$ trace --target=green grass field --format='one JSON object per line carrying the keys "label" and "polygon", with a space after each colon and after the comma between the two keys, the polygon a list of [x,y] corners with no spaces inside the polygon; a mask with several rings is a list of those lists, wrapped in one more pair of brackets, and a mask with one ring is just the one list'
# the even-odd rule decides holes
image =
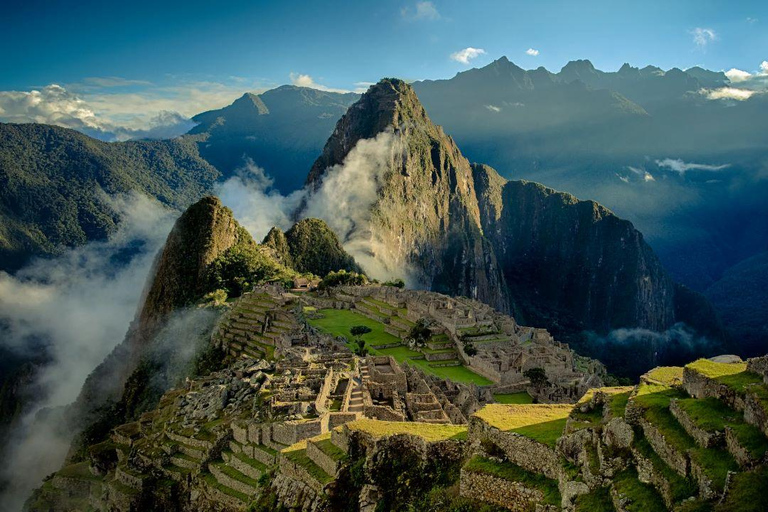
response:
{"label": "green grass field", "polygon": [[526,392],[519,392],[517,393],[494,394],[494,398],[498,403],[503,404],[528,404],[533,403],[533,398]]}
{"label": "green grass field", "polygon": [[350,333],[351,326],[362,325],[371,328],[371,332],[362,336],[372,355],[391,355],[400,363],[406,361],[418,367],[427,373],[461,383],[474,383],[478,385],[489,385],[493,382],[481,376],[463,366],[451,367],[431,367],[426,360],[412,360],[411,358],[421,356],[419,352],[414,351],[405,346],[386,348],[376,348],[379,346],[400,343],[400,339],[386,332],[383,324],[350,310],[322,309],[317,312],[323,317],[309,319],[309,324],[335,336],[344,336],[348,341],[348,346],[353,350],[357,347],[354,338]]}
{"label": "green grass field", "polygon": [[362,339],[370,346],[386,345],[400,342],[400,339],[386,332],[383,324],[350,310],[328,309],[323,309],[319,311],[322,317],[309,319],[310,325],[321,329],[335,336],[345,336],[350,343],[354,343],[354,338],[350,333],[351,327],[359,325],[365,326],[370,328],[371,332],[362,336]]}

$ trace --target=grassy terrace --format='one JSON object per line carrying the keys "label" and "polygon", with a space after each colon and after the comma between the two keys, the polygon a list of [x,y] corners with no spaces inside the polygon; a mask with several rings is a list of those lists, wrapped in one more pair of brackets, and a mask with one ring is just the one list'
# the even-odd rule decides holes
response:
{"label": "grassy terrace", "polygon": [[635,468],[630,468],[616,475],[614,479],[614,484],[617,492],[626,497],[628,501],[625,506],[626,512],[663,512],[667,510],[662,498],[651,485],[642,483],[638,480]]}
{"label": "grassy terrace", "polygon": [[768,478],[768,468],[763,467],[755,471],[739,473],[734,476],[729,488],[729,492],[724,502],[718,507],[718,511],[727,512],[749,512],[759,510],[763,510],[763,506],[768,502],[768,485],[764,485]]}
{"label": "grassy terrace", "polygon": [[357,346],[350,332],[351,327],[357,325],[365,325],[373,330],[362,337],[373,355],[391,355],[400,363],[406,361],[422,369],[425,373],[435,375],[441,378],[446,378],[458,383],[474,383],[481,386],[493,384],[490,380],[483,377],[463,366],[447,367],[433,367],[425,360],[412,359],[424,355],[403,345],[389,348],[376,348],[380,346],[398,343],[402,343],[400,339],[386,332],[383,324],[350,310],[324,309],[318,311],[323,317],[309,319],[310,325],[336,336],[344,336],[348,341],[347,345],[354,350]]}
{"label": "grassy terrace", "polygon": [[429,442],[434,442],[448,440],[466,440],[467,430],[466,426],[409,422],[404,422],[382,421],[370,419],[361,419],[346,424],[346,428],[351,430],[365,432],[377,438],[401,434],[408,434],[418,436]]}
{"label": "grassy terrace", "polygon": [[206,473],[201,475],[202,479],[211,487],[216,489],[228,495],[236,498],[244,503],[248,503],[250,499],[247,495],[235,490],[220,484],[215,478],[214,476],[208,473]]}
{"label": "grassy terrace", "polygon": [[747,386],[754,384],[762,384],[762,380],[759,375],[746,371],[746,363],[718,363],[705,359],[700,359],[687,365],[686,368],[693,370],[698,373],[712,379],[716,380],[742,394],[746,391]]}
{"label": "grassy terrace", "polygon": [[729,452],[723,449],[708,449],[697,447],[689,450],[689,455],[691,460],[701,465],[706,475],[711,478],[715,488],[722,490],[724,487],[728,471],[738,471],[739,466]]}
{"label": "grassy terrace", "polygon": [[321,468],[314,463],[306,454],[306,440],[297,443],[286,448],[281,451],[282,455],[295,464],[302,467],[314,478],[324,486],[334,480],[333,476],[329,475]]}
{"label": "grassy terrace", "polygon": [[643,375],[642,379],[650,383],[659,384],[669,386],[681,385],[683,376],[683,367],[657,367]]}
{"label": "grassy terrace", "polygon": [[529,404],[533,403],[533,399],[527,392],[523,391],[524,392],[500,394],[500,393],[493,395],[495,400],[500,404]]}
{"label": "grassy terrace", "polygon": [[57,475],[62,477],[86,480],[99,481],[103,480],[103,477],[97,476],[90,472],[89,466],[89,462],[86,461],[69,465],[64,467],[56,473]]}
{"label": "grassy terrace", "polygon": [[670,403],[673,398],[684,399],[685,394],[677,389],[662,385],[640,383],[637,394],[633,400],[645,410],[644,417],[660,431],[674,448],[682,452],[695,447],[695,441],[682,427],[677,421],[669,410]]}
{"label": "grassy terrace", "polygon": [[641,434],[636,436],[636,440],[633,446],[640,454],[651,462],[654,472],[662,476],[670,485],[671,495],[674,502],[678,502],[693,495],[697,492],[697,485],[689,479],[683,478],[675,471],[670,468],[658,455],[653,449],[646,439]]}
{"label": "grassy terrace", "polygon": [[351,327],[358,325],[362,325],[370,328],[371,332],[362,337],[369,346],[373,346],[400,343],[400,339],[388,333],[384,329],[384,324],[371,319],[359,313],[350,310],[328,309],[323,309],[318,312],[323,316],[320,318],[309,319],[309,324],[323,330],[335,336],[341,336],[346,338],[351,345],[354,345],[354,338],[350,332]]}
{"label": "grassy terrace", "polygon": [[758,428],[750,424],[745,423],[741,414],[729,408],[719,400],[713,398],[699,399],[679,399],[678,405],[691,419],[696,426],[708,432],[722,431],[727,427],[731,427],[742,446],[747,449],[753,458],[761,459],[768,450],[768,440]]}
{"label": "grassy terrace", "polygon": [[550,447],[554,447],[558,438],[562,435],[568,417],[574,406],[567,404],[523,404],[519,405],[497,404],[490,404],[477,411],[474,415],[493,427],[503,431],[514,432],[537,441]]}
{"label": "grassy terrace", "polygon": [[528,487],[541,491],[544,497],[544,503],[556,506],[560,505],[561,499],[557,481],[549,479],[541,475],[530,472],[514,464],[507,462],[498,462],[479,456],[475,456],[469,461],[465,465],[463,469],[469,472],[486,474],[506,480],[520,483]]}

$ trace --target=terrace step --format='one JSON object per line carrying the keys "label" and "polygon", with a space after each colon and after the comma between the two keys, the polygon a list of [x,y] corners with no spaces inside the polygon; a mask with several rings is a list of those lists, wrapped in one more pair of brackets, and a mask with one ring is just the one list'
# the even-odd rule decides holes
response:
{"label": "terrace step", "polygon": [[170,460],[173,465],[192,470],[196,469],[201,465],[199,460],[182,453],[176,453],[170,457]]}
{"label": "terrace step", "polygon": [[267,466],[259,461],[249,457],[244,453],[240,452],[240,453],[235,452],[223,451],[222,456],[227,465],[235,469],[241,473],[257,481],[267,470]]}
{"label": "terrace step", "polygon": [[229,507],[237,509],[244,509],[250,501],[249,496],[218,482],[213,475],[209,474],[202,477],[207,491],[213,500],[220,502]]}
{"label": "terrace step", "polygon": [[214,477],[219,484],[247,496],[252,496],[258,493],[259,484],[256,480],[244,474],[238,470],[224,463],[209,463],[208,467],[209,471]]}

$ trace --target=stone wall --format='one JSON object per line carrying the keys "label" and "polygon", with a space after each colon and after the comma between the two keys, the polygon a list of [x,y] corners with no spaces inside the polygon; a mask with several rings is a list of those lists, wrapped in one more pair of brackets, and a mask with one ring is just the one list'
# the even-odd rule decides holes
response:
{"label": "stone wall", "polygon": [[720,431],[710,432],[702,429],[698,427],[684,410],[680,408],[677,400],[672,400],[669,409],[672,414],[688,434],[691,435],[699,446],[710,448],[717,446],[721,446],[724,442],[724,432]]}
{"label": "stone wall", "polygon": [[460,492],[461,496],[472,499],[495,504],[506,508],[514,512],[528,512],[532,510],[552,512],[556,511],[557,507],[542,504],[544,497],[541,491],[527,487],[517,482],[513,482],[490,475],[481,473],[471,472],[462,469],[460,476]]}
{"label": "stone wall", "polygon": [[683,371],[683,386],[686,392],[694,398],[706,398],[710,397],[719,399],[732,408],[738,411],[744,411],[744,398],[727,386],[686,367]]}
{"label": "stone wall", "polygon": [[503,451],[509,461],[527,470],[544,475],[552,479],[558,479],[561,467],[555,450],[539,442],[513,432],[505,432],[488,425],[477,417],[471,417],[469,425],[469,438],[481,441],[485,440],[494,444]]}
{"label": "stone wall", "polygon": [[656,453],[674,470],[679,474],[684,477],[688,476],[689,464],[689,460],[686,454],[675,449],[658,430],[657,428],[646,420],[641,417],[639,423],[643,430],[645,436]]}
{"label": "stone wall", "polygon": [[761,375],[763,378],[764,383],[768,384],[768,355],[764,356],[747,359],[747,371],[749,371]]}

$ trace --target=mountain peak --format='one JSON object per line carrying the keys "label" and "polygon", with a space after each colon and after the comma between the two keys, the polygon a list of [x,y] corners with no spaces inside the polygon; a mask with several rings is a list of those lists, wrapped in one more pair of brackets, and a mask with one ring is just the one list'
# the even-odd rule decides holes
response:
{"label": "mountain peak", "polygon": [[397,78],[385,78],[369,88],[348,110],[338,122],[333,134],[328,140],[321,155],[314,164],[307,178],[307,183],[316,183],[328,167],[342,163],[346,156],[359,140],[372,138],[389,128],[397,129],[404,125],[431,124],[411,85]]}

